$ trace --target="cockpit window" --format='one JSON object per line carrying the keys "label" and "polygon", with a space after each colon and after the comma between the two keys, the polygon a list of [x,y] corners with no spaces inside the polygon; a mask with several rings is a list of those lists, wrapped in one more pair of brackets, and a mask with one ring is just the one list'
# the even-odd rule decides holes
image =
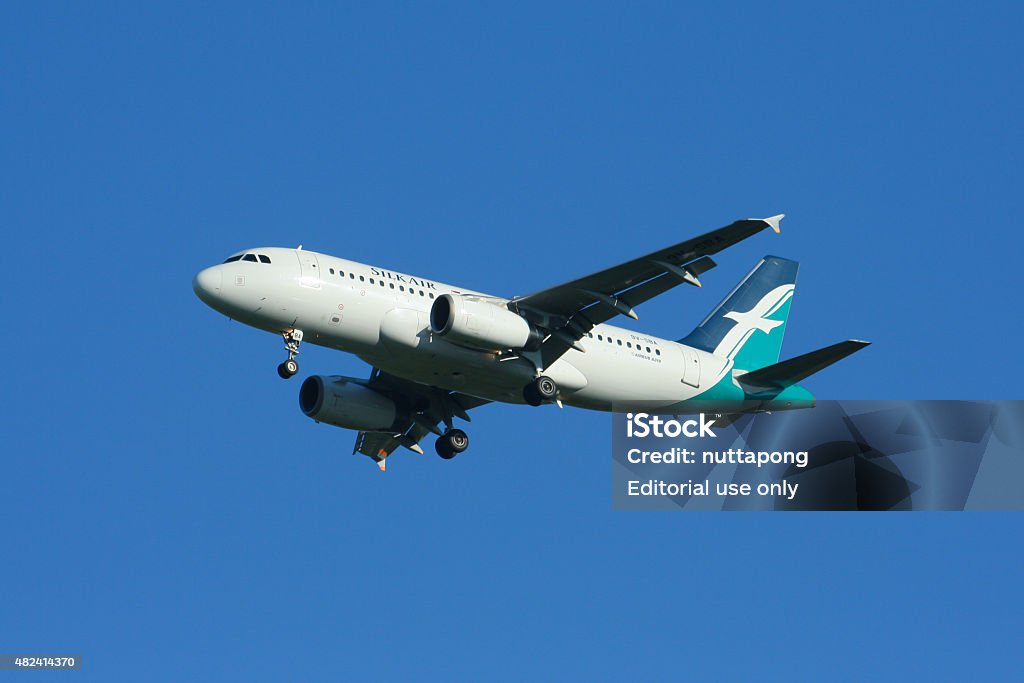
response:
{"label": "cockpit window", "polygon": [[260,262],[269,264],[271,261],[269,257],[265,255],[259,253],[258,257],[260,261]]}
{"label": "cockpit window", "polygon": [[257,260],[256,256],[253,254],[245,254],[243,258],[244,261],[256,262]]}
{"label": "cockpit window", "polygon": [[242,257],[241,253],[240,255],[235,255],[228,258],[224,261],[224,263],[228,263],[240,260]]}

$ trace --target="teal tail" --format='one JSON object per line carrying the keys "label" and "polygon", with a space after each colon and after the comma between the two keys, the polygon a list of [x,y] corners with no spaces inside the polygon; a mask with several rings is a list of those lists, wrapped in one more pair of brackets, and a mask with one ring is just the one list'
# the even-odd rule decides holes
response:
{"label": "teal tail", "polygon": [[683,344],[732,359],[737,369],[757,370],[778,363],[796,282],[798,262],[774,256],[766,256],[690,334],[678,341]]}

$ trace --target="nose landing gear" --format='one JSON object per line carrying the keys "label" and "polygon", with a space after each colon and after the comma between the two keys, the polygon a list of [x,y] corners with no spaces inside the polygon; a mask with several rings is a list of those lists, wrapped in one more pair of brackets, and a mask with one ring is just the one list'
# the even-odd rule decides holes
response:
{"label": "nose landing gear", "polygon": [[524,399],[530,406],[537,406],[557,400],[558,392],[558,387],[556,382],[548,376],[541,375],[525,386],[523,392]]}
{"label": "nose landing gear", "polygon": [[455,428],[449,429],[435,441],[435,449],[440,457],[447,460],[464,451],[468,448],[469,442],[469,437],[463,430]]}
{"label": "nose landing gear", "polygon": [[298,373],[299,369],[298,363],[294,359],[299,353],[299,349],[303,336],[302,330],[296,329],[287,331],[282,334],[285,344],[285,349],[288,353],[288,359],[280,364],[277,369],[279,376],[283,379],[288,379]]}

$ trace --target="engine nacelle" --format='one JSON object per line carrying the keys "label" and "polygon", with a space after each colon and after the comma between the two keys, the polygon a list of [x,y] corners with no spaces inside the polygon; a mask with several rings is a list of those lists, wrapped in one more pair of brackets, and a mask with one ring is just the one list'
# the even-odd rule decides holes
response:
{"label": "engine nacelle", "polygon": [[544,335],[522,317],[502,306],[458,295],[444,294],[435,299],[430,312],[430,325],[432,332],[456,344],[482,349],[496,351],[511,349],[532,351],[539,349]]}
{"label": "engine nacelle", "polygon": [[393,429],[399,417],[395,403],[389,398],[348,377],[336,376],[314,376],[307,377],[301,386],[299,394],[299,404],[303,413],[314,420],[349,429],[364,431],[385,431]]}

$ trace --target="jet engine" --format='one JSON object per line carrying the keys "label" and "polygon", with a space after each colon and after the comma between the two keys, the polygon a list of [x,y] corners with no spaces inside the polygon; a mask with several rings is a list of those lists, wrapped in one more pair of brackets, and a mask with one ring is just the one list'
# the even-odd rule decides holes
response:
{"label": "jet engine", "polygon": [[367,387],[356,379],[340,376],[321,376],[315,375],[307,378],[301,386],[299,394],[299,405],[305,415],[317,421],[349,429],[364,431],[388,431],[394,428],[399,420],[399,411],[391,399]]}
{"label": "jet engine", "polygon": [[456,344],[493,351],[511,349],[532,351],[539,349],[543,338],[543,333],[520,316],[502,306],[461,295],[444,294],[435,299],[430,312],[430,325],[432,332]]}

